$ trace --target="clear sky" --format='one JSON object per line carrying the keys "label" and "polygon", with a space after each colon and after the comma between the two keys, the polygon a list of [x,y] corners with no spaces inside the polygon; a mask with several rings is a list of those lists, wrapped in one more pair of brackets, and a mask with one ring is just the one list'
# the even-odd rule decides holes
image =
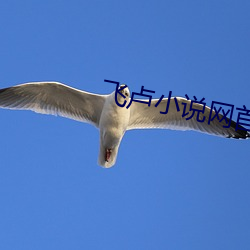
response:
{"label": "clear sky", "polygon": [[[103,169],[97,165],[99,142],[98,130],[90,125],[59,117],[41,115],[28,111],[0,110],[1,131],[0,150],[0,248],[6,250],[23,249],[27,250],[58,249],[127,249],[222,250],[249,249],[250,243],[250,141],[225,139],[200,133],[160,130],[136,130],[127,132],[120,147],[117,163],[112,169]],[[113,92],[115,85],[103,82],[107,79],[126,83],[132,91],[139,92],[142,85],[156,92],[153,98],[159,98],[162,94],[167,95],[170,90],[177,96],[204,97],[208,106],[213,101],[229,103],[239,107],[245,105],[250,109],[250,42],[250,2],[246,0],[172,1],[48,1],[14,0],[0,2],[0,88],[32,81],[59,81],[77,88],[96,93],[107,94]],[[234,119],[238,118],[235,111]]]}

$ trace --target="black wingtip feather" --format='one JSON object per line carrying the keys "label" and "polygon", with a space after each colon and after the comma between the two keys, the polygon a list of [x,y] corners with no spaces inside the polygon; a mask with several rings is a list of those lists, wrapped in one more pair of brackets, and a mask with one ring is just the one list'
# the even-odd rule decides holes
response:
{"label": "black wingtip feather", "polygon": [[0,89],[0,94],[6,91],[7,90],[9,89],[7,88],[2,88],[4,89]]}
{"label": "black wingtip feather", "polygon": [[232,136],[227,137],[227,138],[240,139],[248,139],[250,136],[250,134],[243,126],[239,125],[237,127],[237,131],[236,128],[237,123],[232,120],[231,123],[231,129],[232,127],[235,131],[235,134]]}

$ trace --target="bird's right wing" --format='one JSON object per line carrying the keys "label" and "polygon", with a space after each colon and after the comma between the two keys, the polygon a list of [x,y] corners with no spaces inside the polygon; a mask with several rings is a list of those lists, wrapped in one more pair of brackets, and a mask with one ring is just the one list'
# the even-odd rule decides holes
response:
{"label": "bird's right wing", "polygon": [[40,113],[45,114],[58,115],[80,121],[90,123],[98,127],[101,114],[106,97],[105,95],[98,95],[78,90],[57,82],[33,82],[19,85],[3,89],[0,89],[0,108],[27,110],[31,110]]}
{"label": "bird's right wing", "polygon": [[[207,106],[193,102],[191,107],[191,101],[180,97],[176,97],[176,101],[179,108],[179,112],[176,107],[175,98],[171,98],[169,102],[169,109],[166,115],[159,112],[165,112],[168,102],[168,98],[163,99],[157,107],[155,107],[158,101],[157,99],[152,100],[149,107],[145,104],[133,102],[130,108],[131,113],[128,128],[128,130],[135,129],[144,129],[157,128],[177,130],[193,130],[209,134],[230,138],[240,138],[245,139],[250,137],[250,133],[245,130],[241,125],[238,125],[238,128],[236,132],[236,124],[232,119],[230,126],[226,128],[228,125],[222,115],[218,113],[219,121],[217,118],[213,119],[208,125],[208,120],[210,115],[211,109]],[[194,115],[192,116],[192,110],[202,110],[204,107],[204,113],[200,112],[198,122],[197,115],[197,111],[195,111]],[[216,116],[215,110],[212,110],[212,117]],[[189,112],[188,116],[183,116],[184,110],[185,113]],[[186,105],[186,110],[183,109]],[[203,120],[204,118],[204,122],[200,122]]]}

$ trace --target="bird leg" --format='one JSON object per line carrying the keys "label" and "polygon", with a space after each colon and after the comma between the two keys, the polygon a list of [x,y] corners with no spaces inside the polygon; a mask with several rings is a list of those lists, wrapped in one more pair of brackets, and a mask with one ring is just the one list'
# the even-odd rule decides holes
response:
{"label": "bird leg", "polygon": [[111,149],[106,149],[105,156],[105,161],[108,162],[110,158],[112,151]]}

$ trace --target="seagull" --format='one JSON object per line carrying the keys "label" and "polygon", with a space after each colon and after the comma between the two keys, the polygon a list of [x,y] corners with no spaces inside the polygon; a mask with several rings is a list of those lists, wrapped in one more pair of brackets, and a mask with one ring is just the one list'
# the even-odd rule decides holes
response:
{"label": "seagull", "polygon": [[[98,161],[98,165],[107,168],[114,166],[117,157],[119,146],[124,135],[127,130],[140,129],[152,129],[157,128],[161,129],[182,130],[193,130],[221,137],[239,139],[246,139],[250,137],[250,133],[243,127],[232,120],[228,128],[229,118],[226,123],[223,115],[217,114],[207,106],[196,103],[181,97],[163,98],[159,104],[159,99],[151,99],[151,106],[138,102],[133,102],[129,108],[121,107],[125,101],[130,102],[130,92],[127,85],[120,85],[117,90],[108,95],[103,95],[91,93],[76,89],[58,82],[33,82],[22,84],[7,88],[0,89],[0,108],[23,110],[31,110],[43,114],[58,115],[75,120],[92,124],[100,130],[100,144]],[[182,116],[184,108],[191,111],[190,104],[194,110],[200,110],[204,108],[203,113],[199,112],[188,119]],[[208,119],[211,111],[212,115],[217,117],[208,124]],[[169,109],[167,114],[162,114],[166,108],[169,103]],[[177,102],[180,110],[178,111],[176,107]],[[201,122],[205,118],[206,120]]]}

